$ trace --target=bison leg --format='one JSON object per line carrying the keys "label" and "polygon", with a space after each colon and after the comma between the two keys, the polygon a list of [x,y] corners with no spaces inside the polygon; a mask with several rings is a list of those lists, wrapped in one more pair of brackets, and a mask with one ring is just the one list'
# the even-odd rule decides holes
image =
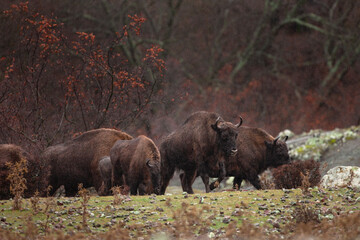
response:
{"label": "bison leg", "polygon": [[111,187],[111,179],[105,179],[103,180],[101,185],[97,191],[99,196],[105,196],[109,195]]}
{"label": "bison leg", "polygon": [[56,174],[52,174],[51,176],[50,174],[49,185],[51,186],[50,195],[52,196],[60,186],[58,183],[57,178],[58,177],[54,176]]}
{"label": "bison leg", "polygon": [[[181,173],[179,176],[180,178],[182,189],[186,189],[186,185],[187,187],[185,180],[184,175],[185,177],[184,173]],[[193,181],[191,184],[192,185],[195,180],[195,177]],[[196,175],[199,176],[199,174]]]}
{"label": "bison leg", "polygon": [[224,162],[222,160],[220,163],[219,161],[219,165],[220,169],[219,172],[219,176],[217,180],[217,184],[219,185],[226,176],[226,167]]}
{"label": "bison leg", "polygon": [[111,178],[112,184],[110,185],[115,186],[119,186],[123,185],[123,175],[121,169],[115,169],[115,166],[112,171],[112,180]]}
{"label": "bison leg", "polygon": [[137,195],[139,186],[139,183],[132,183],[130,186],[130,194],[133,195]]}
{"label": "bison leg", "polygon": [[111,187],[111,179],[107,178],[109,179],[105,179],[104,184],[105,189],[104,187],[104,193],[105,195],[109,195],[109,194]]}
{"label": "bison leg", "polygon": [[241,185],[243,180],[241,177],[234,177],[233,184],[233,189],[240,190]]}
{"label": "bison leg", "polygon": [[183,191],[189,193],[189,194],[193,194],[194,193],[192,187],[192,185],[196,177],[196,173],[197,173],[196,169],[189,169],[185,172],[184,173],[184,182]]}
{"label": "bison leg", "polygon": [[143,195],[147,194],[147,188],[146,184],[142,183],[140,183],[138,187],[138,189],[139,195]]}
{"label": "bison leg", "polygon": [[184,173],[181,173],[179,176],[180,178],[182,188],[183,190],[185,186],[184,177]]}
{"label": "bison leg", "polygon": [[226,169],[225,165],[223,161],[221,161],[220,163],[219,161],[219,166],[220,170],[219,171],[219,175],[218,179],[214,182],[213,181],[210,185],[210,188],[208,189],[212,190],[218,187],[219,185],[226,176]]}
{"label": "bison leg", "polygon": [[103,181],[101,186],[100,187],[98,191],[97,191],[99,196],[105,196],[106,195],[106,191],[105,187],[106,189],[105,182]]}
{"label": "bison leg", "polygon": [[[76,183],[71,183],[73,184],[66,184],[64,185],[65,189],[66,196],[72,197],[76,195],[78,192],[77,186],[78,187]],[[84,185],[84,189],[85,188],[88,186]]]}
{"label": "bison leg", "polygon": [[262,188],[261,187],[260,180],[258,176],[257,176],[253,179],[249,179],[250,183],[258,190]]}
{"label": "bison leg", "polygon": [[214,190],[215,188],[219,187],[220,184],[225,177],[219,177],[216,181],[211,183],[210,186],[210,190]]}
{"label": "bison leg", "polygon": [[219,177],[216,181],[211,183],[209,187],[210,190],[213,190],[219,186],[222,181],[225,177]]}
{"label": "bison leg", "polygon": [[209,188],[211,191],[218,187],[220,182],[218,181],[220,180],[216,180],[216,181],[211,183],[209,186]]}
{"label": "bison leg", "polygon": [[160,195],[164,195],[167,187],[170,181],[174,174],[176,168],[168,166],[170,167],[164,169],[163,166],[161,171],[162,173],[162,180],[160,192]]}
{"label": "bison leg", "polygon": [[202,173],[201,178],[205,186],[205,190],[207,194],[208,193],[212,190],[210,186],[209,185],[209,176],[207,174],[203,174]]}

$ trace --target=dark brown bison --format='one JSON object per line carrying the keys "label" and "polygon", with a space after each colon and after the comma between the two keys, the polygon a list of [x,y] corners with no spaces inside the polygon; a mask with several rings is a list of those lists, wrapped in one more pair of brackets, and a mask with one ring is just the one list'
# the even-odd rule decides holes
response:
{"label": "dark brown bison", "polygon": [[129,141],[122,141],[120,140],[116,142],[110,152],[110,157],[113,168],[112,179],[113,181],[112,186],[121,186],[124,184],[130,187],[130,194],[135,195],[138,193],[141,195],[154,193],[159,195],[161,178],[160,169],[161,160],[160,157],[160,153],[153,141],[145,136],[141,135],[140,136]]}
{"label": "dark brown bison", "polygon": [[112,167],[110,156],[106,156],[102,158],[101,159],[99,162],[99,169],[101,177],[103,183],[102,190],[101,188],[102,195],[108,195],[111,188]]}
{"label": "dark brown bison", "polygon": [[[225,121],[216,113],[201,111],[193,114],[185,121],[183,125],[166,137],[161,144],[160,149],[162,160],[161,164],[162,180],[162,185],[160,193],[164,194],[171,178],[176,170],[183,170],[182,181],[183,190],[189,193],[193,193],[192,185],[198,172],[202,176],[207,174],[215,166],[224,166],[223,162],[230,156],[236,154],[237,150],[236,145],[236,138],[238,134],[238,128],[241,124],[241,122],[237,125]],[[219,174],[225,176],[225,166],[223,169],[216,172]]]}
{"label": "dark brown bison", "polygon": [[[239,190],[243,180],[248,180],[256,189],[261,189],[260,181],[258,175],[265,171],[268,167],[277,167],[290,162],[290,160],[286,143],[287,137],[283,141],[273,137],[264,130],[259,128],[245,127],[239,127],[239,136],[237,139],[237,144],[238,152],[236,156],[232,156],[226,163],[226,172],[227,176],[234,176],[233,188],[239,188]],[[216,171],[209,173],[209,177],[216,177]],[[212,183],[210,187],[211,190],[215,188],[215,183]]]}
{"label": "dark brown bison", "polygon": [[86,132],[79,136],[64,143],[47,148],[42,155],[42,159],[51,167],[50,172],[49,184],[53,187],[53,192],[62,185],[64,185],[67,196],[73,196],[78,192],[78,183],[83,183],[84,187],[94,186],[98,193],[102,194],[99,190],[102,184],[102,180],[99,172],[98,163],[103,156],[109,156],[112,147],[117,140],[129,140],[133,138],[124,132],[112,129],[107,129],[103,128]]}
{"label": "dark brown bison", "polygon": [[0,144],[0,184],[1,182],[0,191],[0,199],[7,199],[11,197],[10,192],[10,183],[7,178],[9,171],[8,166],[7,168],[6,163],[10,162],[12,163],[19,162],[21,158],[25,158],[27,161],[27,166],[28,172],[23,176],[26,180],[26,184],[27,188],[24,193],[24,197],[32,197],[37,189],[41,194],[43,190],[44,191],[47,184],[45,173],[45,168],[39,163],[38,159],[33,156],[27,152],[19,146],[12,144]]}

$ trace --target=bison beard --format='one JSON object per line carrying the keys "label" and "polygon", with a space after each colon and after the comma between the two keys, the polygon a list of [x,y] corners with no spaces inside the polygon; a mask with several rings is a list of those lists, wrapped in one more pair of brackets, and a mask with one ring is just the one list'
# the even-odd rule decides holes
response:
{"label": "bison beard", "polygon": [[[176,170],[184,170],[181,179],[183,190],[189,193],[193,193],[192,185],[196,177],[198,172],[205,177],[213,166],[224,166],[224,161],[230,156],[237,153],[236,145],[237,129],[242,123],[235,125],[225,121],[216,113],[201,111],[193,114],[185,121],[183,125],[166,137],[161,144],[160,149],[162,160],[161,164],[162,184],[160,193],[164,194],[171,178]],[[225,176],[225,167],[217,172]],[[205,189],[208,193],[209,188]]]}
{"label": "bison beard", "polygon": [[113,186],[120,186],[124,184],[130,187],[130,193],[135,196],[138,192],[141,195],[154,193],[159,195],[161,178],[160,169],[160,154],[158,149],[152,140],[142,135],[130,141],[122,141],[120,140],[116,142],[110,152],[111,163],[113,167],[112,176]]}
{"label": "bison beard", "polygon": [[47,148],[42,155],[42,158],[45,163],[51,167],[50,179],[50,185],[53,187],[52,194],[59,186],[64,185],[67,196],[73,196],[78,192],[78,183],[83,183],[84,187],[94,186],[100,195],[99,189],[100,189],[102,182],[98,166],[100,159],[105,156],[109,156],[110,150],[116,141],[120,139],[125,140],[129,140],[133,138],[126,133],[112,129],[106,129],[102,128],[86,132],[75,138],[64,143]]}
{"label": "bison beard", "polygon": [[[261,189],[259,177],[258,175],[265,171],[268,167],[277,167],[290,162],[288,151],[286,144],[287,137],[285,137],[284,141],[279,140],[279,137],[275,139],[272,136],[262,129],[258,128],[244,127],[239,127],[239,136],[237,139],[238,154],[230,158],[228,162],[226,162],[226,176],[234,176],[233,187],[239,189],[243,180],[248,180],[256,189]],[[211,190],[215,188],[215,181],[210,186]],[[209,175],[211,177],[217,177],[215,172]],[[208,176],[204,183],[208,182]]]}

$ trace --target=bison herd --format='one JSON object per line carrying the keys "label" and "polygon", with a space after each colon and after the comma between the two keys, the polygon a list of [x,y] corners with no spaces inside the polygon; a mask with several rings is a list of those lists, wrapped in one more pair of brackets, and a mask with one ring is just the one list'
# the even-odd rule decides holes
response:
{"label": "bison herd", "polygon": [[[131,195],[158,194],[164,194],[175,171],[180,171],[180,178],[183,191],[193,193],[192,185],[199,175],[204,183],[206,192],[212,191],[221,180],[228,176],[234,176],[234,188],[240,188],[242,180],[247,180],[257,189],[261,188],[258,175],[270,167],[276,167],[290,162],[285,139],[275,138],[262,129],[241,126],[242,119],[236,124],[223,120],[217,113],[201,111],[192,114],[182,125],[162,140],[159,149],[151,139],[142,135],[135,138],[121,131],[105,128],[88,131],[64,143],[49,147],[36,159],[24,151],[21,147],[10,144],[0,144],[0,175],[1,181],[0,198],[10,198],[9,185],[6,176],[9,169],[5,166],[6,162],[15,162],[24,157],[28,160],[29,173],[25,177],[28,183],[33,184],[32,189],[39,188],[45,184],[38,184],[44,178],[47,184],[52,185],[52,194],[61,186],[65,186],[66,196],[74,196],[78,190],[78,184],[82,183],[84,187],[94,186],[99,195],[106,195],[110,194],[112,186],[128,186]],[[217,178],[216,182],[210,183],[210,178]]]}

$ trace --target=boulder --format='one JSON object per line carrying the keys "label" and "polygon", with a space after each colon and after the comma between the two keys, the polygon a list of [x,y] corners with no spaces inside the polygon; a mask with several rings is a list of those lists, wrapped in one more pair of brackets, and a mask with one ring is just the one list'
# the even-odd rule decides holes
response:
{"label": "boulder", "polygon": [[354,166],[338,166],[329,170],[322,178],[320,184],[321,187],[326,188],[344,188],[349,187],[353,188],[360,189],[360,167]]}

